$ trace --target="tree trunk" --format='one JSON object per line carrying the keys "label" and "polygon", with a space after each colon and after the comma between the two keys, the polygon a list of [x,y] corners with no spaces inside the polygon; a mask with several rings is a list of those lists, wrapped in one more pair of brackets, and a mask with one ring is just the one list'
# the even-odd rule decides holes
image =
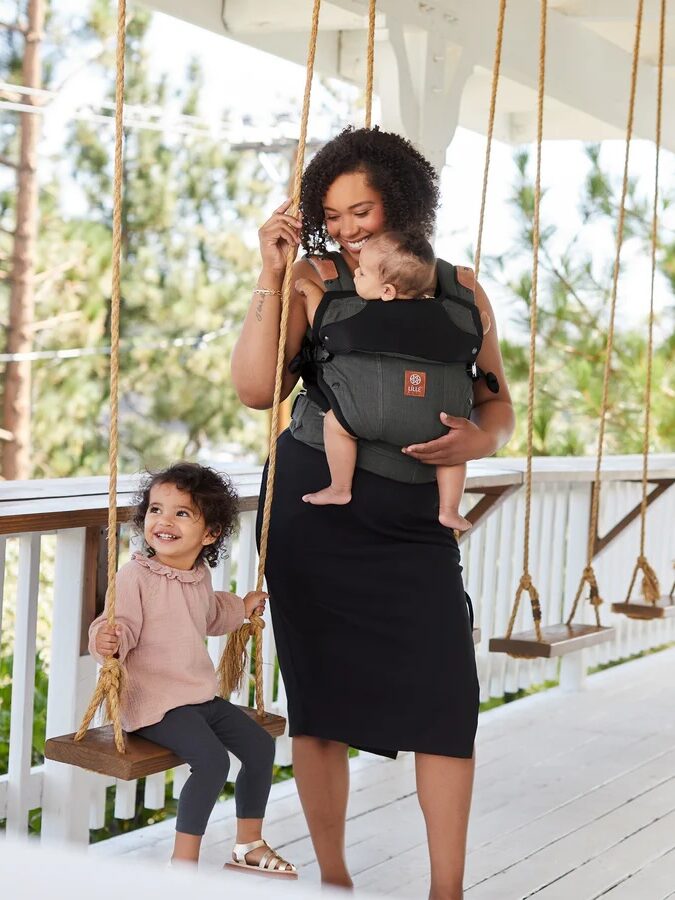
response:
{"label": "tree trunk", "polygon": [[[8,353],[27,353],[32,349],[32,328],[34,316],[34,283],[38,209],[37,149],[40,130],[40,115],[22,112],[20,127],[20,153],[17,180],[15,232],[10,284],[9,328],[6,349]],[[2,473],[5,479],[29,478],[31,466],[31,361],[25,360],[7,362],[5,373],[3,427],[12,435],[4,445]],[[27,29],[22,70],[23,86],[40,88],[42,75],[40,54],[44,17],[44,0],[29,0]],[[40,102],[30,95],[24,102],[29,103]]]}

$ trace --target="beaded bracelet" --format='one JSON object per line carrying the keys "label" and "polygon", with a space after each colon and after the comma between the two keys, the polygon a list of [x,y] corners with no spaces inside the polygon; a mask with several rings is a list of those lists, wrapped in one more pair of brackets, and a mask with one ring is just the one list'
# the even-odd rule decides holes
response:
{"label": "beaded bracelet", "polygon": [[271,295],[276,295],[281,296],[282,292],[280,290],[276,290],[256,288],[252,292],[253,294],[266,295],[264,296]]}

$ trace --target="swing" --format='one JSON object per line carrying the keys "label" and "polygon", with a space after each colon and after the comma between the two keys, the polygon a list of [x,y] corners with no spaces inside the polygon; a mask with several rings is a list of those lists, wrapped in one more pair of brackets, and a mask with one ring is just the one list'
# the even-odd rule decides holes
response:
{"label": "swing", "polygon": [[[650,311],[649,315],[647,369],[644,396],[645,417],[644,422],[642,485],[640,549],[624,602],[612,603],[612,611],[636,619],[650,620],[675,616],[675,582],[668,596],[661,596],[658,576],[645,557],[648,469],[653,349],[654,297],[658,217],[659,170],[661,135],[665,33],[665,0],[661,0],[659,34],[658,78],[656,124],[656,151],[651,243]],[[641,588],[644,601],[630,600],[640,570],[643,574]]]}
{"label": "swing", "polygon": [[[117,659],[109,656],[102,667],[93,696],[77,733],[49,738],[45,744],[45,758],[69,764],[112,777],[129,780],[154,774],[180,765],[183,761],[167,749],[134,735],[125,735],[120,724],[119,695],[122,667]],[[124,60],[126,29],[126,0],[119,0],[117,25],[114,194],[112,267],[109,486],[107,623],[115,626],[115,584],[117,549],[117,478],[120,285],[122,156],[124,85]],[[265,712],[263,694],[262,632],[265,622],[255,614],[235,635],[230,635],[218,669],[222,696],[229,696],[242,679],[233,675],[233,669],[242,669],[249,637],[255,640],[255,688],[256,710],[243,706],[239,708],[256,720],[273,738],[285,732],[285,718]],[[262,590],[276,462],[276,436],[278,425],[293,259],[289,255],[283,284],[281,322],[270,436],[270,453],[266,500],[264,508],[256,590]],[[306,72],[306,81],[294,178],[292,210],[298,211],[306,141],[309,106],[321,0],[314,0]],[[375,0],[370,0],[368,61],[367,124],[369,128],[372,103],[372,68],[374,49]],[[90,729],[89,724],[103,701],[112,724]]]}
{"label": "swing", "polygon": [[[593,566],[600,499],[601,469],[608,402],[608,391],[613,340],[620,256],[622,242],[628,181],[628,164],[633,122],[638,57],[642,22],[643,0],[639,0],[637,13],[633,55],[622,190],[617,235],[610,308],[610,317],[605,360],[600,422],[588,537],[587,560],[569,617],[565,623],[542,627],[540,599],[529,572],[529,541],[532,483],[533,418],[537,300],[541,152],[543,113],[547,0],[541,0],[540,45],[538,100],[537,161],[533,232],[534,249],[530,341],[530,362],[528,386],[528,430],[524,554],[523,571],[516,594],[506,635],[490,639],[489,648],[491,652],[502,652],[516,658],[549,658],[558,657],[612,639],[616,629],[600,625],[599,607],[602,603]],[[521,597],[526,590],[529,594],[535,629],[513,634]],[[588,584],[590,601],[594,608],[596,625],[573,622],[585,584]]]}

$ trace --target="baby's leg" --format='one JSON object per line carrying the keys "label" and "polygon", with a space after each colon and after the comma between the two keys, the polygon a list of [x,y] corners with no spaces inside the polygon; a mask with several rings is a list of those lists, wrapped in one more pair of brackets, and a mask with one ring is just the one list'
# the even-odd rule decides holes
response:
{"label": "baby's leg", "polygon": [[323,430],[326,454],[331,476],[331,485],[323,490],[302,496],[303,501],[316,505],[341,505],[348,504],[351,500],[351,490],[357,454],[357,440],[346,431],[338,421],[332,410],[325,414]]}
{"label": "baby's leg", "polygon": [[461,531],[466,531],[471,527],[471,523],[459,514],[459,506],[463,494],[466,475],[466,464],[451,466],[436,466],[436,474],[439,491],[439,520],[444,526]]}

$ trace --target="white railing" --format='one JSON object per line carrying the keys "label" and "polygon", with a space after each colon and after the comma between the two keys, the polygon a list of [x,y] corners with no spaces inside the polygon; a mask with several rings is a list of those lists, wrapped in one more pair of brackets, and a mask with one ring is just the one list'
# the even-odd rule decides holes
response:
{"label": "white railing", "polygon": [[[10,740],[8,771],[0,776],[0,815],[9,833],[25,834],[30,810],[41,809],[43,839],[87,842],[89,829],[104,825],[106,789],[115,784],[115,816],[122,819],[134,816],[137,783],[118,782],[55,762],[31,766],[35,695],[35,654],[38,641],[49,653],[49,674],[46,733],[50,736],[75,731],[93,688],[97,667],[83,648],[83,636],[93,616],[101,537],[106,519],[107,489],[104,478],[84,478],[50,481],[5,483],[0,491],[0,633],[13,656]],[[467,509],[482,490],[513,491],[475,526],[462,548],[466,588],[472,598],[483,641],[476,648],[483,700],[558,679],[569,688],[580,687],[587,669],[675,640],[675,618],[652,621],[629,620],[611,613],[611,601],[623,600],[639,545],[639,519],[635,520],[598,555],[595,563],[601,594],[607,602],[602,608],[603,623],[616,626],[615,639],[559,660],[519,660],[487,651],[489,635],[504,634],[522,564],[524,508],[523,460],[486,460],[469,467]],[[592,459],[550,459],[535,460],[531,537],[531,572],[541,597],[545,624],[560,621],[569,607],[585,563],[593,464]],[[233,581],[240,595],[254,586],[256,570],[255,515],[261,469],[232,465],[229,469],[241,496],[240,528],[227,557],[213,573],[216,589],[228,589]],[[600,533],[605,534],[640,501],[641,460],[637,457],[611,457],[604,465]],[[662,592],[667,594],[673,578],[675,489],[665,491],[648,509],[647,556],[661,579]],[[284,683],[279,679],[278,696],[273,696],[275,649],[270,622],[265,631],[266,705],[272,712],[285,713]],[[163,773],[145,779],[144,802],[147,809],[163,808],[167,775]],[[651,479],[675,480],[675,456],[657,456],[650,466]],[[123,476],[118,489],[121,518],[132,499],[136,479]],[[277,740],[277,763],[290,763],[290,741],[285,737]],[[187,775],[183,766],[173,772],[173,792],[176,797]],[[528,603],[524,603],[516,629],[532,627]],[[208,648],[216,661],[225,639],[211,637]],[[594,621],[587,602],[578,619]],[[236,778],[237,768],[233,766],[228,777]]]}

